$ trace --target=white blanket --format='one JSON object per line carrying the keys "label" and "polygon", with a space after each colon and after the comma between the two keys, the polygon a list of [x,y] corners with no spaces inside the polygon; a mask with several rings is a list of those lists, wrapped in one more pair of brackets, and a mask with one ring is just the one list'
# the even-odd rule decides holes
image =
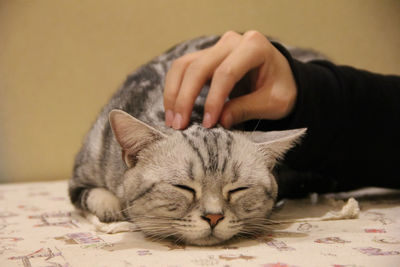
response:
{"label": "white blanket", "polygon": [[[148,240],[130,224],[94,225],[72,207],[67,196],[67,181],[15,184],[0,184],[0,266],[172,266],[353,266],[400,266],[400,196],[398,191],[377,189],[375,188],[338,195],[318,196],[314,195],[309,199],[285,201],[275,212],[272,219],[278,222],[273,233],[250,240],[238,240],[214,247],[201,247],[177,245],[169,242]],[[119,233],[108,234],[104,231]]]}

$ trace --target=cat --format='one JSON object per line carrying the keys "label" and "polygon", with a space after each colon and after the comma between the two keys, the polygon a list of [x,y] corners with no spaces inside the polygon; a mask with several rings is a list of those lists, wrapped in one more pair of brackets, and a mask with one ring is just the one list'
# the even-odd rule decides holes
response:
{"label": "cat", "polygon": [[[71,201],[76,208],[93,213],[103,222],[122,221],[134,222],[143,233],[150,237],[162,239],[170,238],[187,244],[200,245],[211,245],[218,244],[238,236],[258,235],[268,229],[268,216],[273,208],[278,194],[277,183],[272,171],[275,165],[291,147],[300,141],[306,130],[302,129],[268,132],[246,132],[238,130],[228,130],[218,126],[211,129],[203,128],[200,123],[202,116],[202,109],[209,86],[205,86],[196,101],[191,119],[193,123],[186,130],[176,131],[164,125],[163,96],[163,88],[165,76],[171,63],[182,55],[212,46],[219,40],[220,36],[209,36],[186,41],[174,47],[131,74],[102,110],[86,137],[82,147],[75,159],[73,175],[69,182],[69,193]],[[286,47],[294,57],[304,61],[321,58],[319,54],[296,48]]]}

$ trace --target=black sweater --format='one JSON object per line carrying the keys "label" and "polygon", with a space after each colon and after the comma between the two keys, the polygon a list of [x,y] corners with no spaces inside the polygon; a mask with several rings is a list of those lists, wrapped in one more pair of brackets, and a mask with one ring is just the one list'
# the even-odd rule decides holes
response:
{"label": "black sweater", "polygon": [[[262,130],[270,130],[299,128],[308,127],[307,134],[301,144],[287,154],[283,163],[301,175],[285,175],[285,171],[278,171],[278,183],[281,189],[280,195],[301,196],[308,192],[343,191],[365,186],[376,186],[400,188],[400,77],[392,75],[381,75],[345,66],[337,66],[327,61],[314,61],[303,63],[293,59],[285,49],[278,44],[274,44],[288,60],[295,78],[298,90],[298,95],[294,110],[288,117],[277,121],[262,120],[257,129]],[[246,123],[247,130],[253,130],[257,122],[251,121]]]}

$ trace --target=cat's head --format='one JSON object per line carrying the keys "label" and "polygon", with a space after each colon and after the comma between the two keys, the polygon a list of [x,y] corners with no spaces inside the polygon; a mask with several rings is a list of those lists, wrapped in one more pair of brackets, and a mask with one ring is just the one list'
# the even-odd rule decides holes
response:
{"label": "cat's head", "polygon": [[198,125],[194,125],[183,131],[175,131],[170,135],[166,135],[136,119],[123,111],[115,110],[110,113],[110,121],[116,139],[122,148],[123,159],[128,167],[118,194],[124,200],[125,215],[136,224],[147,235],[157,239],[172,238],[189,244],[204,245],[211,245],[223,242],[235,236],[259,234],[268,228],[267,217],[273,208],[277,193],[277,185],[271,171],[277,161],[304,133],[305,129],[279,132],[264,132],[247,133],[231,131],[221,128],[206,129]]}

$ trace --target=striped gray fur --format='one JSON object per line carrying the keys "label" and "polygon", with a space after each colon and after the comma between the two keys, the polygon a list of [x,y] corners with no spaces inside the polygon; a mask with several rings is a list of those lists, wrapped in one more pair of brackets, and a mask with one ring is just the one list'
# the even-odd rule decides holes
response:
{"label": "striped gray fur", "polygon": [[[225,131],[220,128],[217,128],[212,131],[207,130],[199,125],[193,125],[189,131],[181,132],[184,139],[190,146],[193,151],[197,156],[201,163],[204,174],[216,172],[224,173],[225,167],[226,169],[227,160],[230,154],[233,138],[231,134],[227,134],[230,132]],[[197,140],[196,144],[193,140]]]}
{"label": "striped gray fur", "polygon": [[[233,237],[248,234],[257,234],[268,227],[266,218],[271,211],[277,194],[277,185],[271,170],[278,157],[282,156],[305,131],[301,130],[283,134],[275,134],[255,132],[250,134],[237,131],[231,131],[218,127],[208,130],[198,124],[202,117],[202,109],[209,87],[205,85],[195,103],[191,119],[193,124],[184,131],[175,131],[164,126],[163,89],[166,73],[172,62],[182,55],[212,46],[219,40],[219,36],[209,36],[184,42],[172,48],[131,74],[103,108],[87,135],[81,149],[75,159],[73,175],[69,182],[69,192],[72,203],[79,209],[86,210],[98,216],[101,221],[128,220],[137,224],[147,236],[155,238],[174,238],[186,243],[201,245],[210,245],[223,242]],[[288,49],[293,53],[310,58],[309,54],[292,48]],[[207,216],[219,216],[218,224],[214,225]]]}

